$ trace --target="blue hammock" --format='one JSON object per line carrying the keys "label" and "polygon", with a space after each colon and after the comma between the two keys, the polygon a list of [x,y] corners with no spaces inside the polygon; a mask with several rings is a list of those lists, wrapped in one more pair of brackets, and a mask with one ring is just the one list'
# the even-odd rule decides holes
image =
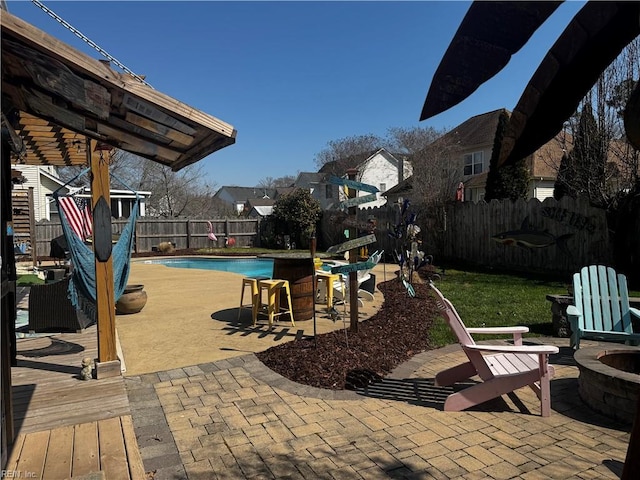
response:
{"label": "blue hammock", "polygon": [[[97,296],[96,291],[95,258],[93,249],[84,243],[75,233],[71,227],[63,208],[60,208],[57,190],[52,194],[57,204],[63,231],[69,250],[73,267],[68,291],[70,300],[74,307],[81,310],[94,321],[96,320],[96,302]],[[112,254],[114,281],[114,290],[115,302],[121,297],[127,284],[130,271],[130,259],[134,241],[135,225],[139,210],[139,197],[136,192],[136,199],[129,218],[117,242],[113,247]],[[79,176],[87,172],[82,172]]]}

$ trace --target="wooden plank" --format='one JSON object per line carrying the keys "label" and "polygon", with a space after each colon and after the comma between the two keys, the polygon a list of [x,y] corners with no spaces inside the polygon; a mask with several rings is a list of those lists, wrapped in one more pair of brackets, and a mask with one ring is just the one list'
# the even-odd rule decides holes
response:
{"label": "wooden plank", "polygon": [[137,152],[152,156],[159,156],[167,159],[173,161],[177,160],[181,153],[167,148],[152,144],[145,140],[128,133],[105,124],[99,123],[98,126],[98,132],[102,134],[107,135],[120,140],[123,146],[134,149]]}
{"label": "wooden plank", "polygon": [[150,119],[179,131],[187,135],[194,135],[196,130],[173,117],[168,115],[149,103],[128,93],[124,93],[122,102],[125,107],[130,110],[138,113]]}
{"label": "wooden plank", "polygon": [[43,474],[43,480],[61,480],[71,478],[71,462],[73,451],[74,429],[72,425],[51,430],[49,444]]}
{"label": "wooden plank", "polygon": [[74,429],[74,443],[72,469],[72,476],[78,476],[85,475],[91,472],[96,472],[100,470],[100,465],[98,441],[98,433],[97,422],[91,422],[82,424],[76,425]]}
{"label": "wooden plank", "polygon": [[120,419],[116,417],[98,422],[99,447],[100,457],[100,467],[105,473],[106,478],[123,479],[129,479],[129,472],[127,464],[127,459]]}
{"label": "wooden plank", "polygon": [[328,183],[336,185],[345,186],[352,189],[362,191],[373,193],[379,192],[378,188],[372,185],[367,184],[348,179],[343,178],[335,176],[330,176],[328,179]]}
{"label": "wooden plank", "polygon": [[356,249],[360,247],[368,245],[372,243],[376,242],[376,238],[374,234],[368,235],[351,240],[338,245],[332,246],[327,249],[327,253],[341,253],[351,249]]}
{"label": "wooden plank", "polygon": [[344,218],[341,222],[343,226],[348,227],[355,228],[360,231],[373,232],[377,227],[374,222],[366,221],[358,221],[356,217],[350,217]]}
{"label": "wooden plank", "polygon": [[46,431],[36,432],[26,435],[21,453],[18,461],[16,470],[21,473],[23,477],[30,478],[41,478],[44,466],[45,458],[49,442],[49,437],[50,431]]}
{"label": "wooden plank", "polygon": [[376,265],[372,262],[367,261],[367,262],[350,263],[350,264],[336,266],[331,268],[331,273],[333,274],[354,272],[362,270],[367,270],[372,268]]}
{"label": "wooden plank", "polygon": [[17,471],[18,466],[18,461],[22,452],[23,447],[26,436],[24,433],[20,433],[16,438],[10,452],[10,455],[7,461],[6,470],[9,471]]}
{"label": "wooden plank", "polygon": [[377,200],[377,195],[375,194],[368,195],[350,198],[340,203],[339,208],[342,209],[360,205],[366,203],[372,202]]}
{"label": "wooden plank", "polygon": [[127,456],[128,461],[130,478],[133,480],[146,478],[144,464],[139,449],[134,430],[132,419],[130,415],[121,416],[120,418]]}
{"label": "wooden plank", "polygon": [[125,119],[132,124],[136,125],[157,134],[179,143],[183,145],[188,146],[192,144],[194,140],[193,136],[185,134],[179,131],[143,117],[131,112],[127,112]]}

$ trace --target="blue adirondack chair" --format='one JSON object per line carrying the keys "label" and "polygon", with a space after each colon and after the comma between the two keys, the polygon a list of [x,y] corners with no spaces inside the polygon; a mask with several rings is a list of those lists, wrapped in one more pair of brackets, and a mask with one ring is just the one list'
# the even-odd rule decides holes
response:
{"label": "blue adirondack chair", "polygon": [[632,315],[640,320],[640,310],[630,307],[626,277],[622,274],[617,274],[613,268],[600,265],[584,266],[579,273],[575,273],[573,277],[574,295],[574,305],[570,305],[567,309],[567,315],[571,326],[572,334],[570,340],[570,346],[578,350],[581,338],[588,338],[596,340],[621,342],[637,345],[640,340],[640,333],[633,333]]}

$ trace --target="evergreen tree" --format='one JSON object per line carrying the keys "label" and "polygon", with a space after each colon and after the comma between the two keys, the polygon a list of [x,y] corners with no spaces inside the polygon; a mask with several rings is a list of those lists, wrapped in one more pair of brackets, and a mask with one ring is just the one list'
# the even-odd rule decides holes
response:
{"label": "evergreen tree", "polygon": [[577,195],[575,190],[572,186],[575,173],[575,169],[572,161],[572,157],[565,152],[562,157],[554,187],[553,197],[558,201],[566,195],[567,195],[575,199]]}
{"label": "evergreen tree", "polygon": [[500,151],[509,117],[505,109],[499,116],[490,163],[485,189],[485,200],[489,201],[493,199],[503,199],[507,198],[514,200],[527,197],[529,180],[529,173],[527,168],[525,159],[521,159],[510,165],[502,166],[498,166]]}

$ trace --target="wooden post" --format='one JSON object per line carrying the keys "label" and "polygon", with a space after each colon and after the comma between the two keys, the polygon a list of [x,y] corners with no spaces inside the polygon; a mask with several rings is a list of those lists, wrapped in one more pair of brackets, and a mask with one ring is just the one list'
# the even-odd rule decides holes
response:
{"label": "wooden post", "polygon": [[37,266],[37,240],[35,230],[35,218],[34,195],[34,187],[29,187],[28,192],[29,218],[29,236],[31,248],[32,265],[35,269]]}
{"label": "wooden post", "polygon": [[[359,314],[358,301],[358,288],[357,271],[349,272],[349,282],[350,322],[350,330],[356,334],[358,331],[358,318]],[[349,263],[356,263],[358,260],[358,247],[349,250]],[[349,180],[355,180],[358,172],[358,169],[348,169],[347,173]],[[350,216],[356,217],[358,205],[347,208]],[[357,229],[351,227],[349,230],[349,240],[354,239],[357,235]],[[353,188],[348,188],[348,198],[355,198],[358,191]]]}
{"label": "wooden post", "polygon": [[[96,372],[97,378],[105,378],[121,375],[120,362],[116,354],[115,311],[115,302],[113,264],[110,248],[112,235],[111,230],[111,218],[109,209],[110,201],[110,185],[108,152],[101,150],[96,150],[97,141],[87,139],[87,155],[91,168],[91,182],[93,221],[93,243],[95,256],[96,298],[98,346],[98,357],[96,365]],[[104,245],[109,245],[102,251],[98,250]]]}

